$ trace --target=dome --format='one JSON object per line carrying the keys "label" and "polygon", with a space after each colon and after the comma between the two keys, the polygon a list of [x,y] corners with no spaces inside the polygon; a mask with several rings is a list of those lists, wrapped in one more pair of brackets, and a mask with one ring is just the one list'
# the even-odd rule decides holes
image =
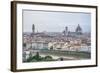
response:
{"label": "dome", "polygon": [[83,31],[82,30],[79,24],[78,25],[76,29],[76,33],[77,32]]}
{"label": "dome", "polygon": [[76,33],[78,34],[82,34],[82,29],[78,23],[78,25],[76,29]]}

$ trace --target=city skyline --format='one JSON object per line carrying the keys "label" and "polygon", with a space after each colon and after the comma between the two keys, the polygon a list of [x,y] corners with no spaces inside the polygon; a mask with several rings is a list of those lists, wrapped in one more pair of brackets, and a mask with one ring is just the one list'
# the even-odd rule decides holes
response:
{"label": "city skyline", "polygon": [[35,32],[46,32],[44,31],[49,32],[62,32],[65,28],[67,26],[69,31],[75,32],[76,29],[78,25],[79,24],[83,30],[83,32],[91,32],[91,14],[89,13],[81,13],[65,12],[58,12],[42,11],[33,11],[23,10],[23,26],[24,24],[23,28],[23,32],[32,32],[32,26],[34,23],[35,27]]}

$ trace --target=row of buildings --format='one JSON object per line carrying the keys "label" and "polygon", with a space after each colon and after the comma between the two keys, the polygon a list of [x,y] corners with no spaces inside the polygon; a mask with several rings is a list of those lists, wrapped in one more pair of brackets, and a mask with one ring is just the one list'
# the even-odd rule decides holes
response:
{"label": "row of buildings", "polygon": [[81,51],[90,52],[91,50],[91,38],[90,33],[84,33],[83,34],[82,29],[78,23],[78,25],[75,31],[76,32],[72,32],[68,31],[68,27],[65,27],[64,31],[62,33],[60,32],[35,32],[35,25],[33,24],[32,28],[33,32],[27,33],[28,32],[23,33],[23,39],[24,37],[23,42],[23,49],[24,51],[28,50],[27,51],[40,49],[43,50],[41,49],[46,50],[59,50],[74,51]]}

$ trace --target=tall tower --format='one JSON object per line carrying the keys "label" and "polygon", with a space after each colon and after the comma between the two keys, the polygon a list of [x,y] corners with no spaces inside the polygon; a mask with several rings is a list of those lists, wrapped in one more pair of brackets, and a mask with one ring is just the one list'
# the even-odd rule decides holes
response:
{"label": "tall tower", "polygon": [[78,25],[76,29],[76,34],[78,34],[78,35],[82,34],[82,29],[78,23]]}
{"label": "tall tower", "polygon": [[68,31],[68,27],[66,25],[65,30],[67,33]]}
{"label": "tall tower", "polygon": [[35,33],[35,25],[33,23],[32,28],[32,32]]}
{"label": "tall tower", "polygon": [[63,32],[63,33],[66,37],[68,34],[68,27],[66,26]]}
{"label": "tall tower", "polygon": [[66,25],[65,30],[65,34],[68,35],[68,27]]}

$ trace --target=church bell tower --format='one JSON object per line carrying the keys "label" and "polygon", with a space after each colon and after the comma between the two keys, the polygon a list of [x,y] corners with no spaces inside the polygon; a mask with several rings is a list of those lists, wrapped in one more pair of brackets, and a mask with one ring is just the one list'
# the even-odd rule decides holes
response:
{"label": "church bell tower", "polygon": [[32,28],[32,33],[35,33],[35,25],[33,23]]}

